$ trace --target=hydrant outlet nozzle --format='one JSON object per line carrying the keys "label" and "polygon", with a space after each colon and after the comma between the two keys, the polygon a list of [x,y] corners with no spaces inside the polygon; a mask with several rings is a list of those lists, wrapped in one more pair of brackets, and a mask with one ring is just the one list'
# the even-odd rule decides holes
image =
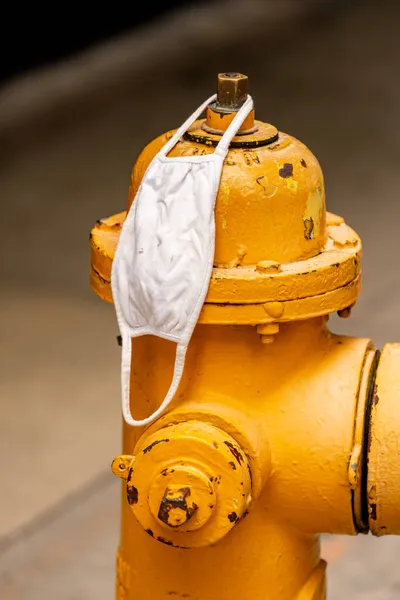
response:
{"label": "hydrant outlet nozzle", "polygon": [[[132,458],[132,465],[126,477],[126,487],[128,502],[136,518],[146,532],[159,541],[171,546],[190,548],[207,546],[220,540],[243,518],[252,502],[252,481],[250,465],[246,454],[231,436],[212,424],[202,421],[190,420],[173,424],[144,435],[139,441]],[[123,460],[123,456],[115,459],[114,473],[119,476],[118,466]]]}

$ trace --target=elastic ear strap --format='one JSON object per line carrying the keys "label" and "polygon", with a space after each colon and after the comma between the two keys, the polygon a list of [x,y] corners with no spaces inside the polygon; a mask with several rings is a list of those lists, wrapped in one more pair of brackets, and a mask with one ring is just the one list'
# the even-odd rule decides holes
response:
{"label": "elastic ear strap", "polygon": [[219,154],[225,154],[228,150],[230,144],[233,138],[237,133],[246,118],[250,113],[253,108],[254,103],[252,98],[249,94],[246,100],[239,110],[236,114],[234,118],[229,125],[218,144],[215,152]]}
{"label": "elastic ear strap", "polygon": [[179,128],[174,134],[171,138],[163,147],[160,152],[164,155],[167,155],[170,150],[172,149],[182,136],[192,124],[202,113],[207,107],[211,103],[218,97],[215,93],[214,95],[210,97],[195,111],[192,114]]}
{"label": "elastic ear strap", "polygon": [[157,410],[148,417],[142,420],[135,420],[132,416],[130,408],[130,380],[132,349],[132,341],[130,337],[124,337],[122,341],[122,366],[121,370],[122,398],[122,410],[124,419],[127,424],[133,427],[139,427],[147,425],[153,422],[162,414],[172,401],[180,383],[184,367],[186,354],[186,347],[182,345],[177,344],[173,378],[169,389],[163,401]]}

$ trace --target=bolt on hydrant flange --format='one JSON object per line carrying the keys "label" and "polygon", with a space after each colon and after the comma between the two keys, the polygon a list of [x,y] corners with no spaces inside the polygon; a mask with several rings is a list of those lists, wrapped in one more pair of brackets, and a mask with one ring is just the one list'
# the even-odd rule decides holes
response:
{"label": "bolt on hydrant flange", "polygon": [[[266,580],[270,600],[323,600],[326,596],[325,562],[319,556],[319,534],[400,534],[400,416],[395,404],[400,390],[400,345],[387,344],[380,355],[370,339],[331,334],[326,325],[330,314],[348,318],[361,290],[361,239],[339,216],[326,212],[323,174],[316,158],[304,144],[267,123],[257,120],[252,109],[231,143],[223,167],[215,208],[215,255],[208,293],[188,348],[183,377],[170,409],[148,427],[135,428],[123,423],[123,453],[114,460],[112,470],[123,482],[122,528],[117,560],[117,599],[182,597],[203,600],[264,600]],[[248,95],[248,78],[240,73],[220,73],[217,98],[172,149],[168,157],[204,156],[211,154]],[[157,409],[169,386],[175,353],[174,343],[151,335],[132,340],[131,396],[135,418],[142,419]],[[91,232],[91,287],[100,298],[112,303],[111,268],[121,229],[126,218],[126,211],[98,221]],[[132,204],[150,161],[174,134],[168,131],[145,146],[133,168],[127,210]]]}

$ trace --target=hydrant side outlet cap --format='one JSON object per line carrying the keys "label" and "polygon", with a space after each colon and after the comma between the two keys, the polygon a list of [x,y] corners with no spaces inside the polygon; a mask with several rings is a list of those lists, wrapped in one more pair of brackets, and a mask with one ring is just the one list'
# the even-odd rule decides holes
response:
{"label": "hydrant side outlet cap", "polygon": [[232,437],[209,423],[197,421],[186,421],[163,428],[142,437],[139,445],[135,450],[135,460],[127,482],[127,498],[134,498],[134,502],[130,502],[131,509],[144,530],[151,533],[154,538],[171,546],[192,548],[206,546],[216,542],[235,526],[245,514],[251,502],[251,475],[247,457]]}

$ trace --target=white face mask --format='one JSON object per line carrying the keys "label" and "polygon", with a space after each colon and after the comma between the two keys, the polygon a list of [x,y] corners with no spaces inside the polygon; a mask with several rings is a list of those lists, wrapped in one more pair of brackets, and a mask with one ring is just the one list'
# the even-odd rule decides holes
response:
{"label": "white face mask", "polygon": [[[220,140],[213,154],[168,158],[167,155],[194,121],[198,118],[208,105],[216,99],[215,94],[201,105],[177,131],[153,159],[146,171],[121,231],[112,267],[111,281],[114,304],[122,341],[122,410],[125,421],[131,426],[142,426],[151,423],[167,408],[174,396],[181,380],[187,348],[208,291],[213,265],[215,242],[214,208],[224,161],[231,141],[252,109],[254,103],[249,95]],[[130,402],[131,338],[149,334],[170,340],[177,344],[173,379],[167,395],[157,410],[148,418],[138,421],[131,416]]]}

